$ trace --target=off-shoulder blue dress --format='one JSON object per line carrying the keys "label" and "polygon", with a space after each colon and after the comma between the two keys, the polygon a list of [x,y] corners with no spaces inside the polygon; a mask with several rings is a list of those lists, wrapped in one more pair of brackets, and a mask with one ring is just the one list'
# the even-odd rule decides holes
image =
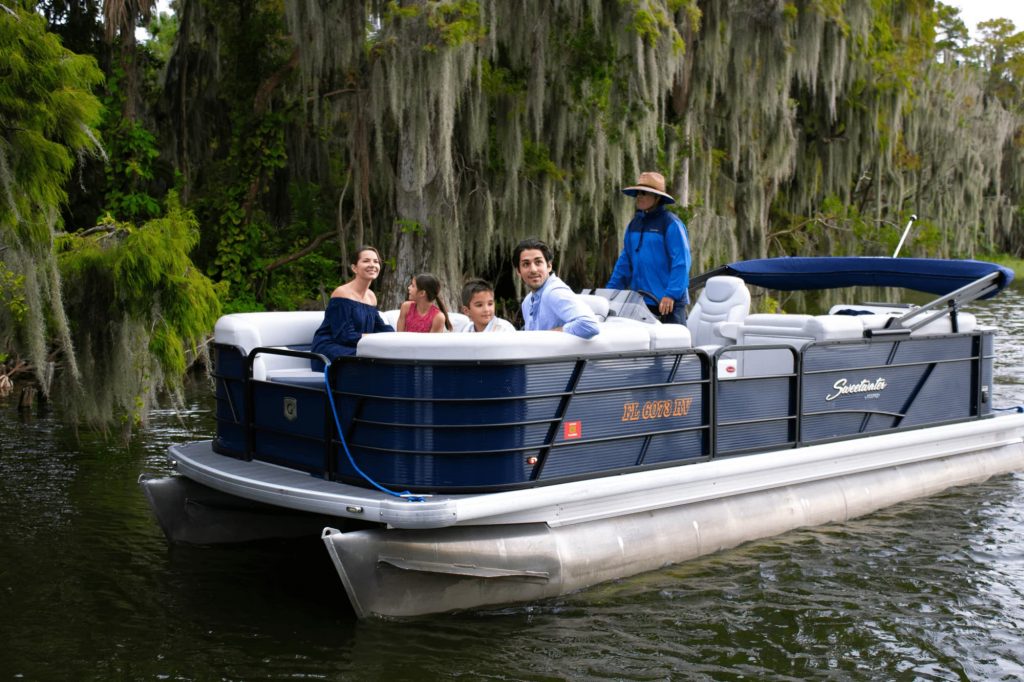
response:
{"label": "off-shoulder blue dress", "polygon": [[[311,348],[312,352],[321,354],[332,360],[344,356],[355,355],[357,342],[365,333],[394,332],[393,328],[384,322],[375,306],[341,297],[333,297],[325,310],[324,320],[314,335]],[[313,371],[323,371],[324,365],[318,359],[311,362]]]}

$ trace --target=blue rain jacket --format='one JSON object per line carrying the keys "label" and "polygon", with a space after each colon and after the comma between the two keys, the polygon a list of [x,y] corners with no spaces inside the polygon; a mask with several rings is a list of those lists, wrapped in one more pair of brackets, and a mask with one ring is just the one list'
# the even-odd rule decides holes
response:
{"label": "blue rain jacket", "polygon": [[657,304],[664,295],[672,298],[677,304],[689,302],[688,288],[691,257],[687,231],[684,222],[660,205],[647,212],[638,211],[627,227],[624,237],[624,246],[606,287],[613,289],[643,290],[655,295],[655,300],[646,299],[649,304]]}

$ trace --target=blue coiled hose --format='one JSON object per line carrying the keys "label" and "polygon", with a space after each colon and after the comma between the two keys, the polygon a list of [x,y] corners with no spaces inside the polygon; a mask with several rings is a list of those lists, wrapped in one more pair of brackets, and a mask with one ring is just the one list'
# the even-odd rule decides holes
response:
{"label": "blue coiled hose", "polygon": [[333,397],[333,393],[329,378],[329,373],[331,362],[327,359],[324,370],[324,383],[340,442],[351,465],[362,478],[378,490],[393,496],[412,502],[425,502],[425,497],[415,495],[408,491],[400,493],[391,490],[376,482],[357,465],[346,443]]}

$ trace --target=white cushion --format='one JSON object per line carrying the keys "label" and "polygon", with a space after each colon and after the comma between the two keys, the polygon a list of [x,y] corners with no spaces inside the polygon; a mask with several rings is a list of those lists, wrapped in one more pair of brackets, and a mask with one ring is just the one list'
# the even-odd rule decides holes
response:
{"label": "white cushion", "polygon": [[[739,327],[739,343],[749,344],[786,342],[796,346],[789,339],[801,341],[800,345],[812,340],[817,341],[863,337],[864,327],[858,316],[832,315],[771,314],[755,314],[747,317]],[[766,339],[782,339],[786,341],[764,340]]]}
{"label": "white cushion", "polygon": [[[858,304],[854,305],[842,304],[836,304],[829,310],[830,314],[835,315],[844,310],[868,311],[872,314],[854,315],[837,315],[841,317],[850,316],[860,320],[866,330],[884,329],[890,318],[902,316],[914,310],[918,307],[910,307]],[[952,324],[948,314],[944,314],[912,332],[912,336],[932,334],[953,333]],[[972,332],[977,326],[977,321],[974,315],[968,312],[958,311],[957,316],[958,332]],[[931,312],[922,315],[922,317],[932,313]]]}
{"label": "white cushion", "polygon": [[664,324],[659,321],[648,323],[628,318],[614,316],[599,325],[604,329],[605,327],[626,326],[644,330],[650,336],[650,350],[681,348],[691,348],[691,335],[689,330],[686,326],[677,324]]}
{"label": "white cushion", "polygon": [[[222,316],[215,325],[214,342],[236,346],[245,356],[256,347],[277,347],[310,344],[315,332],[323,321],[325,314],[321,311],[288,311],[282,312],[240,313]],[[253,379],[266,380],[267,373],[285,369],[309,369],[309,359],[267,354],[262,354],[253,361]]]}
{"label": "white cushion", "polygon": [[609,300],[604,297],[591,294],[580,294],[579,296],[588,306],[597,317],[599,321],[604,321],[608,317],[609,309]]}
{"label": "white cushion", "polygon": [[524,331],[500,334],[421,334],[404,332],[364,335],[357,345],[357,356],[383,358],[427,360],[512,360],[567,356],[585,356],[605,353],[649,350],[651,341],[648,331],[631,326],[602,326],[600,333],[591,339],[583,339],[570,334],[547,331]]}
{"label": "white cushion", "polygon": [[[469,323],[469,318],[462,313],[456,312],[449,312],[448,315],[453,328],[452,331],[458,332]],[[381,318],[390,326],[397,329],[397,323],[400,313],[400,309],[391,309],[393,310],[381,311],[380,314]]]}
{"label": "white cushion", "polygon": [[310,344],[316,330],[324,320],[323,311],[290,311],[283,312],[239,313],[222,316],[215,325],[214,336],[215,342],[237,346],[246,354],[254,348],[262,346],[279,346],[305,344]]}

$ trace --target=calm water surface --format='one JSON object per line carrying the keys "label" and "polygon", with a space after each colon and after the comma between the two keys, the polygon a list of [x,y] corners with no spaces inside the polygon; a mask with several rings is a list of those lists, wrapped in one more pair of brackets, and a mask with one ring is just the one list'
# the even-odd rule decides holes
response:
{"label": "calm water surface", "polygon": [[[738,680],[743,679],[1024,680],[1024,475],[1016,474],[892,508],[849,523],[794,532],[664,570],[533,605],[397,623],[356,622],[320,541],[227,548],[168,547],[135,482],[140,472],[169,472],[163,453],[167,445],[210,436],[213,426],[206,386],[196,386],[185,413],[163,412],[131,447],[88,434],[75,435],[52,414],[19,417],[11,400],[0,401],[0,680],[158,679],[163,680],[393,679],[539,680]],[[982,320],[999,325],[996,406],[1024,405],[1024,293],[1017,289],[972,309]]]}

